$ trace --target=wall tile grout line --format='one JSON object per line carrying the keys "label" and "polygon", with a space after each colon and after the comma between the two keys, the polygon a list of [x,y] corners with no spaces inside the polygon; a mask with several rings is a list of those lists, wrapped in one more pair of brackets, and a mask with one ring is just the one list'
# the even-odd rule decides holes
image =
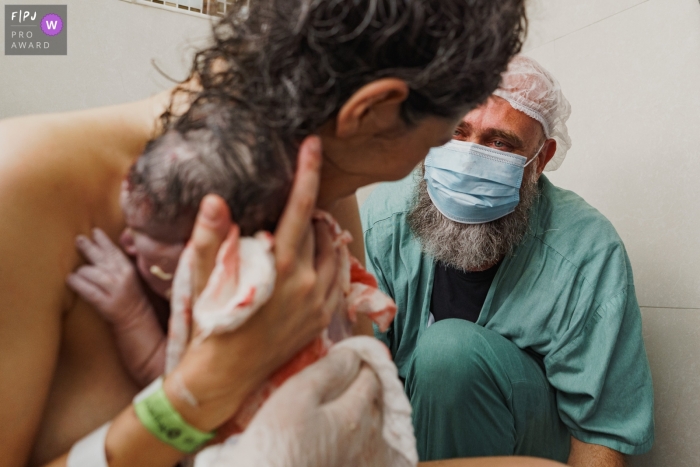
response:
{"label": "wall tile grout line", "polygon": [[561,36],[559,36],[548,41],[537,45],[533,51],[545,45],[553,43],[572,34],[579,32],[589,27],[616,16],[638,7],[645,4],[651,0],[644,0],[639,3],[629,7],[616,13],[614,13],[606,17],[602,18],[573,31],[567,33]]}

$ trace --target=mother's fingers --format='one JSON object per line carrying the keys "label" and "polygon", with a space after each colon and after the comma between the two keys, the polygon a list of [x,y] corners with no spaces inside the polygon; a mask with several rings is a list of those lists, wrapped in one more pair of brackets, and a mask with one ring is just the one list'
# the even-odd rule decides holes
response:
{"label": "mother's fingers", "polygon": [[207,195],[201,202],[199,211],[190,240],[194,250],[193,265],[193,298],[197,297],[204,288],[214,268],[217,254],[220,247],[224,241],[232,225],[229,209],[224,200],[216,195]]}
{"label": "mother's fingers", "polygon": [[[362,363],[358,355],[353,351],[346,349],[339,349],[338,351],[329,353],[327,356],[307,367],[297,374],[288,379],[278,391],[281,395],[286,394],[298,400],[301,394],[305,395],[305,402],[316,408],[334,400],[346,392],[348,388],[356,379]],[[297,407],[307,409],[309,405],[301,404]]]}
{"label": "mother's fingers", "polygon": [[319,137],[311,136],[306,138],[300,147],[298,157],[295,178],[288,201],[275,234],[275,246],[278,265],[283,270],[291,267],[304,241],[312,214],[315,207],[320,181],[321,151],[321,143]]}
{"label": "mother's fingers", "polygon": [[381,425],[381,404],[382,389],[377,376],[369,367],[363,366],[360,370],[358,376],[342,395],[325,406],[325,410],[329,412],[329,420],[343,420],[347,425],[364,429],[375,429]]}
{"label": "mother's fingers", "polygon": [[334,247],[329,225],[325,222],[321,221],[315,221],[314,228],[316,249],[315,256],[315,267],[317,274],[317,286],[322,292],[324,297],[329,297],[333,291],[332,287],[336,284],[336,280],[339,273],[340,261],[340,255],[337,249]]}

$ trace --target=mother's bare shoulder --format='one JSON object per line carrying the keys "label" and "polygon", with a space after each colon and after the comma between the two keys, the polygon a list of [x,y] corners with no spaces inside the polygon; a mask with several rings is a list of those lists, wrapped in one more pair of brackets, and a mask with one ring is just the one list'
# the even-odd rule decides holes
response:
{"label": "mother's bare shoulder", "polygon": [[[118,204],[119,183],[147,139],[145,130],[134,136],[140,130],[129,118],[134,107],[126,106],[70,113],[29,116],[0,121],[0,261],[0,372],[4,377],[0,383],[0,397],[5,402],[0,405],[0,450],[3,454],[3,465],[14,466],[26,465],[34,442],[46,416],[47,400],[54,400],[62,390],[54,380],[64,345],[63,339],[72,321],[70,310],[76,310],[76,298],[65,286],[65,277],[81,262],[73,244],[75,236],[97,226],[115,233],[121,228],[121,215]],[[108,338],[108,334],[94,326],[86,330]],[[122,377],[117,374],[109,380],[122,381]]]}

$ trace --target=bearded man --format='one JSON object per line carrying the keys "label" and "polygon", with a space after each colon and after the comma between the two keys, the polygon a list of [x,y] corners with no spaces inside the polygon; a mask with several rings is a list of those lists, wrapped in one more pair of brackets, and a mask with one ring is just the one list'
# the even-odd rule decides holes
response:
{"label": "bearded man", "polygon": [[610,222],[575,193],[555,187],[541,172],[558,168],[571,144],[566,126],[571,109],[557,81],[535,61],[521,55],[512,61],[500,87],[487,102],[464,117],[450,144],[434,149],[411,177],[377,187],[361,209],[369,269],[377,276],[382,289],[396,300],[399,311],[389,331],[377,336],[389,346],[413,408],[413,417],[421,460],[498,455],[529,455],[562,461],[574,466],[624,467],[625,457],[649,451],[654,439],[652,379],[642,337],[641,315],[635,295],[631,266],[623,244]]}

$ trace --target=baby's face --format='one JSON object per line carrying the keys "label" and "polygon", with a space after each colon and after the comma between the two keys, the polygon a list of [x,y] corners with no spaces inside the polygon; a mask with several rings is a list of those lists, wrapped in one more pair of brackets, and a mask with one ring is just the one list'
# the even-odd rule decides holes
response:
{"label": "baby's face", "polygon": [[178,221],[175,225],[165,225],[161,223],[154,222],[150,216],[148,206],[134,206],[129,203],[128,197],[123,194],[121,198],[127,227],[121,234],[120,243],[125,252],[135,258],[138,273],[152,290],[162,297],[169,299],[172,285],[172,281],[179,258],[183,251],[191,231],[191,222]]}
{"label": "baby's face", "polygon": [[169,299],[172,285],[172,281],[179,258],[185,246],[185,242],[175,243],[169,243],[153,237],[147,233],[129,225],[123,232],[120,238],[120,243],[127,253],[135,258],[139,274],[153,291],[165,298]]}

